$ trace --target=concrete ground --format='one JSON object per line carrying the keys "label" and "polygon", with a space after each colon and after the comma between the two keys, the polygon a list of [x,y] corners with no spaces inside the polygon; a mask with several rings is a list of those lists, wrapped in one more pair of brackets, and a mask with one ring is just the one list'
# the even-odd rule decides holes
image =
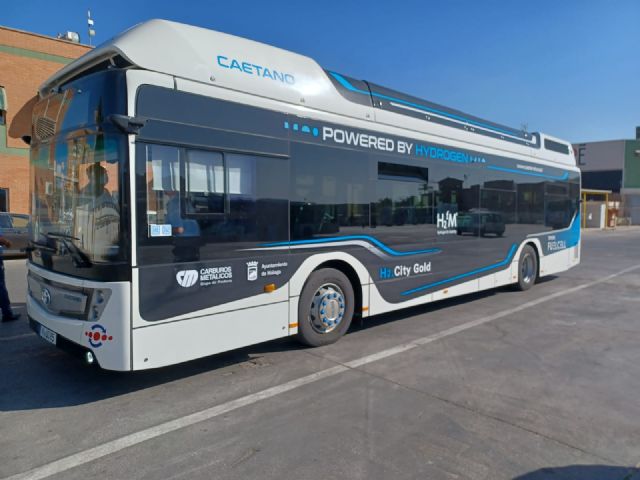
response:
{"label": "concrete ground", "polygon": [[[305,350],[290,339],[271,342],[156,371],[122,374],[92,370],[31,334],[25,320],[0,325],[0,478],[113,479],[515,479],[640,480],[640,277],[640,229],[585,233],[581,266],[543,281],[527,293],[500,289],[368,319],[333,346]],[[25,295],[24,261],[13,260],[6,265],[11,295],[22,313]]]}

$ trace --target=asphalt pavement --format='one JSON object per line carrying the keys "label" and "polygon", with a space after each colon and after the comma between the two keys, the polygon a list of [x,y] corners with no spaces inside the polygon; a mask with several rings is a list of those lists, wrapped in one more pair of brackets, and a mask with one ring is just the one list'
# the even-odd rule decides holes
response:
{"label": "asphalt pavement", "polygon": [[[366,319],[353,325],[349,334],[333,345],[315,349],[302,348],[292,339],[282,339],[159,370],[129,373],[106,372],[91,368],[42,341],[28,329],[26,319],[0,325],[0,478],[120,479],[518,479],[640,480],[640,228],[588,232],[583,236],[582,263],[577,268],[546,279],[525,293],[503,288]],[[6,261],[9,291],[18,311],[23,313],[26,290],[24,260]]]}

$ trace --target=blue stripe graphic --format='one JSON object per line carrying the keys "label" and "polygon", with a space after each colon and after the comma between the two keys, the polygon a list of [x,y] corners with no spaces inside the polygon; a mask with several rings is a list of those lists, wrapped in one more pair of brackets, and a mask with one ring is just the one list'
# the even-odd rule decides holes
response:
{"label": "blue stripe graphic", "polygon": [[440,253],[442,249],[436,248],[403,252],[397,251],[389,247],[373,237],[365,235],[351,235],[353,236],[330,237],[319,239],[304,240],[285,242],[270,243],[261,245],[263,247],[294,246],[298,245],[319,244],[333,242],[337,242],[353,240],[364,240],[373,244],[381,250],[390,255],[395,256],[405,256],[421,254],[425,254]]}
{"label": "blue stripe graphic", "polygon": [[517,244],[513,244],[510,249],[507,256],[503,261],[458,275],[436,282],[428,284],[409,290],[402,292],[401,295],[405,296],[437,286],[441,285],[476,274],[496,268],[508,265],[511,261],[517,249]]}
{"label": "blue stripe graphic", "polygon": [[383,99],[399,103],[428,112],[437,114],[445,117],[475,125],[486,129],[517,137],[517,132],[509,131],[487,124],[443,111],[400,99],[373,92],[362,90],[355,87],[343,77],[337,73],[333,72],[329,72],[342,86],[351,91],[357,93],[374,96]]}
{"label": "blue stripe graphic", "polygon": [[[557,240],[564,240],[566,243],[566,248],[570,248],[575,246],[580,242],[581,226],[581,216],[579,212],[576,212],[569,227],[558,231],[552,231],[539,234],[532,234],[527,236],[531,238],[541,238],[547,236],[554,235]],[[555,253],[555,251],[550,252],[546,254]]]}
{"label": "blue stripe graphic", "polygon": [[488,165],[486,168],[494,170],[506,172],[510,173],[514,173],[539,177],[552,179],[557,180],[567,180],[569,175],[566,171],[560,176],[549,175],[540,173],[532,172],[527,171],[519,169],[514,169],[503,167],[494,166]]}

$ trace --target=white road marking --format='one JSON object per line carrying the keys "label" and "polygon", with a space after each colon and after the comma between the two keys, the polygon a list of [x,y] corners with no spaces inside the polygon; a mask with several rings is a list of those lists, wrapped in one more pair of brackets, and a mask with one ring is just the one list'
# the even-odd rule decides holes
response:
{"label": "white road marking", "polygon": [[25,472],[6,477],[5,480],[39,480],[71,469],[168,433],[208,420],[238,409],[318,381],[413,349],[507,316],[563,296],[603,283],[640,268],[639,264],[593,281],[539,298],[510,309],[504,310],[495,314],[461,324],[437,333],[323,370],[249,395],[139,431],[63,458]]}

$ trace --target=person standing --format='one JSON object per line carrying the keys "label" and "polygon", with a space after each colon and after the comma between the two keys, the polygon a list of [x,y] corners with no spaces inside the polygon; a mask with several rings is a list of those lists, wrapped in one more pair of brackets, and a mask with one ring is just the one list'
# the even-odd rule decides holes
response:
{"label": "person standing", "polygon": [[3,248],[8,248],[12,245],[10,241],[0,236],[0,309],[2,312],[2,322],[6,322],[16,320],[20,317],[20,314],[16,314],[11,310],[11,306],[7,289],[6,288],[4,266],[2,254]]}

